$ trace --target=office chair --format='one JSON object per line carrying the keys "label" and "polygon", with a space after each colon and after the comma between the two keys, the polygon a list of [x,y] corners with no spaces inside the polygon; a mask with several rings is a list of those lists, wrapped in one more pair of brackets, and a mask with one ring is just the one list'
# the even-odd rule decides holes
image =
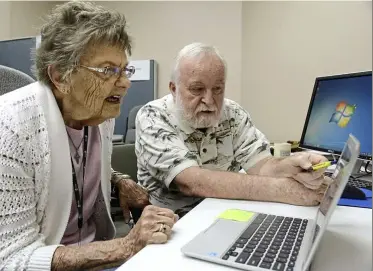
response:
{"label": "office chair", "polygon": [[33,78],[26,74],[22,72],[12,68],[6,66],[0,65],[0,95],[2,95],[35,82]]}
{"label": "office chair", "polygon": [[136,137],[135,133],[136,129],[135,125],[136,119],[137,114],[143,105],[139,105],[134,107],[129,111],[129,114],[127,120],[127,129],[124,142],[126,144],[131,144],[135,143]]}
{"label": "office chair", "polygon": [[[123,144],[119,145],[113,145],[112,160],[112,168],[116,171],[126,174],[130,175],[133,181],[137,182],[137,157],[135,151],[135,144]],[[112,209],[111,215],[114,221],[116,216],[122,215],[122,211],[119,206],[119,202],[118,193],[117,189],[112,189],[112,199],[111,203]],[[142,209],[138,208],[131,208],[130,210],[135,224],[140,217],[142,213]]]}

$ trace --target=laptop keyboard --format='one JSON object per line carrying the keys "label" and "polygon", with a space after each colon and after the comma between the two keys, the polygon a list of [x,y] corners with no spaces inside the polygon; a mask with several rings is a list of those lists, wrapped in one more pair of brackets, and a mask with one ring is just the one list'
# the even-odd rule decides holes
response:
{"label": "laptop keyboard", "polygon": [[263,214],[261,212],[246,229],[222,258],[224,260],[233,260],[238,263],[260,267],[266,269],[280,271],[293,271],[294,266],[302,243],[308,221],[307,219],[303,219]]}

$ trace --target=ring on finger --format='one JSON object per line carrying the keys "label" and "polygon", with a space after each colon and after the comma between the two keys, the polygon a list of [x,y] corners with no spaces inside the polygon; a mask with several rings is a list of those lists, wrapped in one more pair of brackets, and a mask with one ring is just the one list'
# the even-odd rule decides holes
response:
{"label": "ring on finger", "polygon": [[158,232],[165,233],[166,229],[166,225],[163,223],[161,223],[160,226],[159,230],[158,231]]}

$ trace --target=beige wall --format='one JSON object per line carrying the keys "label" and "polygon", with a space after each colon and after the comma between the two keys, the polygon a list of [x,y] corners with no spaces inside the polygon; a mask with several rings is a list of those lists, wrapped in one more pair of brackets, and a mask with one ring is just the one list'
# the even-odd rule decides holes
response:
{"label": "beige wall", "polygon": [[242,104],[251,114],[257,126],[273,141],[284,141],[288,139],[299,140],[300,138],[312,91],[315,77],[332,74],[345,73],[372,69],[372,2],[328,2],[314,1],[310,2],[292,1],[290,2],[247,2],[243,4],[242,86]]}
{"label": "beige wall", "polygon": [[3,1],[5,2],[0,1],[0,40],[10,38],[11,34],[10,33],[10,21],[11,15],[10,17],[11,11],[11,2],[9,2]]}
{"label": "beige wall", "polygon": [[42,23],[42,17],[56,4],[52,2],[34,1],[0,1],[0,40],[25,37],[38,35],[39,31],[39,28]]}
{"label": "beige wall", "polygon": [[[216,45],[228,61],[227,97],[240,102],[251,114],[257,126],[268,136],[271,141],[298,140],[300,137],[315,77],[324,75],[372,69],[372,2],[329,2],[313,1],[263,2],[259,1],[249,2],[154,2],[142,2],[138,1],[120,2],[103,1],[98,3],[124,13],[129,21],[129,30],[134,38],[134,50],[132,59],[155,59],[159,65],[159,97],[168,93],[168,81],[174,57],[183,46],[194,41],[201,41]],[[41,18],[56,2],[0,2],[0,39],[35,35],[41,22]]]}
{"label": "beige wall", "polygon": [[242,20],[241,16],[242,6],[242,2],[134,2],[100,2],[100,4],[120,11],[125,13],[130,24],[129,29],[134,38],[134,44],[133,59],[154,59],[158,62],[159,71],[158,75],[159,81],[158,87],[159,97],[169,93],[168,86],[173,61],[178,51],[187,44],[192,42],[199,41],[214,44],[219,48],[227,60],[229,67],[227,89],[227,97],[239,101],[241,98],[241,70]]}

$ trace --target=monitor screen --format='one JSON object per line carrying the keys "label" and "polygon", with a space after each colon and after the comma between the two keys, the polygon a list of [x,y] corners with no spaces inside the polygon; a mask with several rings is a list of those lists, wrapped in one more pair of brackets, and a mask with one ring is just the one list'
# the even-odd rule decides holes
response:
{"label": "monitor screen", "polygon": [[314,89],[309,108],[300,143],[301,148],[312,149],[331,153],[340,154],[349,135],[352,134],[361,142],[360,158],[372,160],[372,72],[366,72],[316,78]]}

